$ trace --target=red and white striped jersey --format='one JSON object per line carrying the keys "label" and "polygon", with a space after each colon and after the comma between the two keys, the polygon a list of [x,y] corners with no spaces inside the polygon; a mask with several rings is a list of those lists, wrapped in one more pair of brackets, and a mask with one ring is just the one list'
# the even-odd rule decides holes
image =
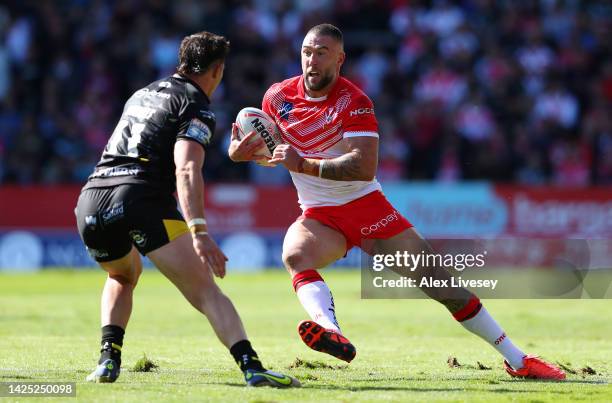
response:
{"label": "red and white striped jersey", "polygon": [[[347,152],[343,139],[349,137],[367,136],[378,138],[378,127],[372,102],[360,89],[343,77],[339,77],[334,87],[325,97],[311,98],[304,91],[303,76],[296,76],[271,86],[264,96],[261,109],[273,118],[281,132],[283,141],[296,149],[302,157],[326,159],[338,157]],[[294,172],[290,173],[298,192],[299,202],[303,209],[320,206],[342,205],[381,188],[375,177],[372,181],[342,181],[330,180]]]}

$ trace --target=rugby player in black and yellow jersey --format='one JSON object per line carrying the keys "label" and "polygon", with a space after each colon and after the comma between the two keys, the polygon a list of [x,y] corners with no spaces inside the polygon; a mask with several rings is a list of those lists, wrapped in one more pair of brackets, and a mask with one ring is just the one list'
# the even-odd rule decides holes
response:
{"label": "rugby player in black and yellow jersey", "polygon": [[[279,387],[299,386],[299,382],[292,377],[266,370],[248,340],[240,318],[229,298],[216,285],[213,275],[223,278],[226,272],[225,263],[227,259],[208,232],[204,213],[202,168],[207,147],[215,130],[215,115],[209,110],[210,98],[222,79],[229,42],[223,37],[205,31],[184,37],[180,47],[177,73],[138,90],[126,102],[122,115],[99,161],[81,193],[75,210],[79,232],[90,254],[108,274],[102,294],[101,319],[102,330],[101,355],[97,367],[86,379],[96,382],[113,382],[119,377],[124,333],[131,313],[133,292],[142,271],[141,254],[147,256],[153,263],[182,293],[193,306],[207,317],[220,341],[228,348],[244,374],[248,386],[269,385]],[[182,215],[173,196],[175,190],[182,210]],[[254,141],[251,147],[260,147],[259,141]]]}

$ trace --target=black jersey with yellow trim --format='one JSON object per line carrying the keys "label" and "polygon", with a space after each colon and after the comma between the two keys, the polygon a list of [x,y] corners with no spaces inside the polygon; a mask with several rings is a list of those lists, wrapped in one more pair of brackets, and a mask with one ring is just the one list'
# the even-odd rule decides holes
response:
{"label": "black jersey with yellow trim", "polygon": [[207,96],[194,82],[179,74],[174,75],[154,82],[134,93],[125,104],[121,117],[104,150],[101,158],[84,188],[113,186],[121,184],[137,183],[150,185],[171,192],[175,192],[175,167],[173,154],[176,141],[180,139],[194,141],[205,147],[210,143],[215,129],[215,116],[209,107],[210,102]]}

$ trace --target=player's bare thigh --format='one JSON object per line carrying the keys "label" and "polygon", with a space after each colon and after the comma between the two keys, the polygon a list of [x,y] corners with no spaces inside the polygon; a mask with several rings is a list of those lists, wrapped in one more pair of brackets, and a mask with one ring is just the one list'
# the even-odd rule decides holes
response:
{"label": "player's bare thigh", "polygon": [[343,257],[346,251],[346,239],[341,233],[313,219],[305,218],[296,221],[289,228],[286,233],[283,245],[283,261],[287,269],[292,276],[302,271],[310,269],[318,269],[323,268]]}
{"label": "player's bare thigh", "polygon": [[123,257],[118,259],[106,262],[99,262],[100,266],[108,273],[110,277],[124,284],[130,284],[135,286],[142,272],[142,263],[141,258],[136,248],[132,247],[131,251]]}
{"label": "player's bare thigh", "polygon": [[374,253],[378,254],[383,253],[388,253],[396,251],[407,251],[410,253],[420,253],[421,251],[428,252],[432,251],[431,247],[423,237],[416,231],[414,227],[411,227],[388,239],[379,239],[373,240],[374,244],[372,249]]}

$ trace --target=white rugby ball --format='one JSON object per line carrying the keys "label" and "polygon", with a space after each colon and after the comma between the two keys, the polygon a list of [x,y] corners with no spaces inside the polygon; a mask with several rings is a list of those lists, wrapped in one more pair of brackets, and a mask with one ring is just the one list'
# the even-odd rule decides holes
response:
{"label": "white rugby ball", "polygon": [[264,146],[254,154],[257,156],[271,158],[277,145],[282,144],[282,136],[275,122],[270,116],[260,109],[253,107],[246,107],[239,112],[236,118],[236,123],[238,127],[238,137],[241,139],[253,130],[264,140]]}

